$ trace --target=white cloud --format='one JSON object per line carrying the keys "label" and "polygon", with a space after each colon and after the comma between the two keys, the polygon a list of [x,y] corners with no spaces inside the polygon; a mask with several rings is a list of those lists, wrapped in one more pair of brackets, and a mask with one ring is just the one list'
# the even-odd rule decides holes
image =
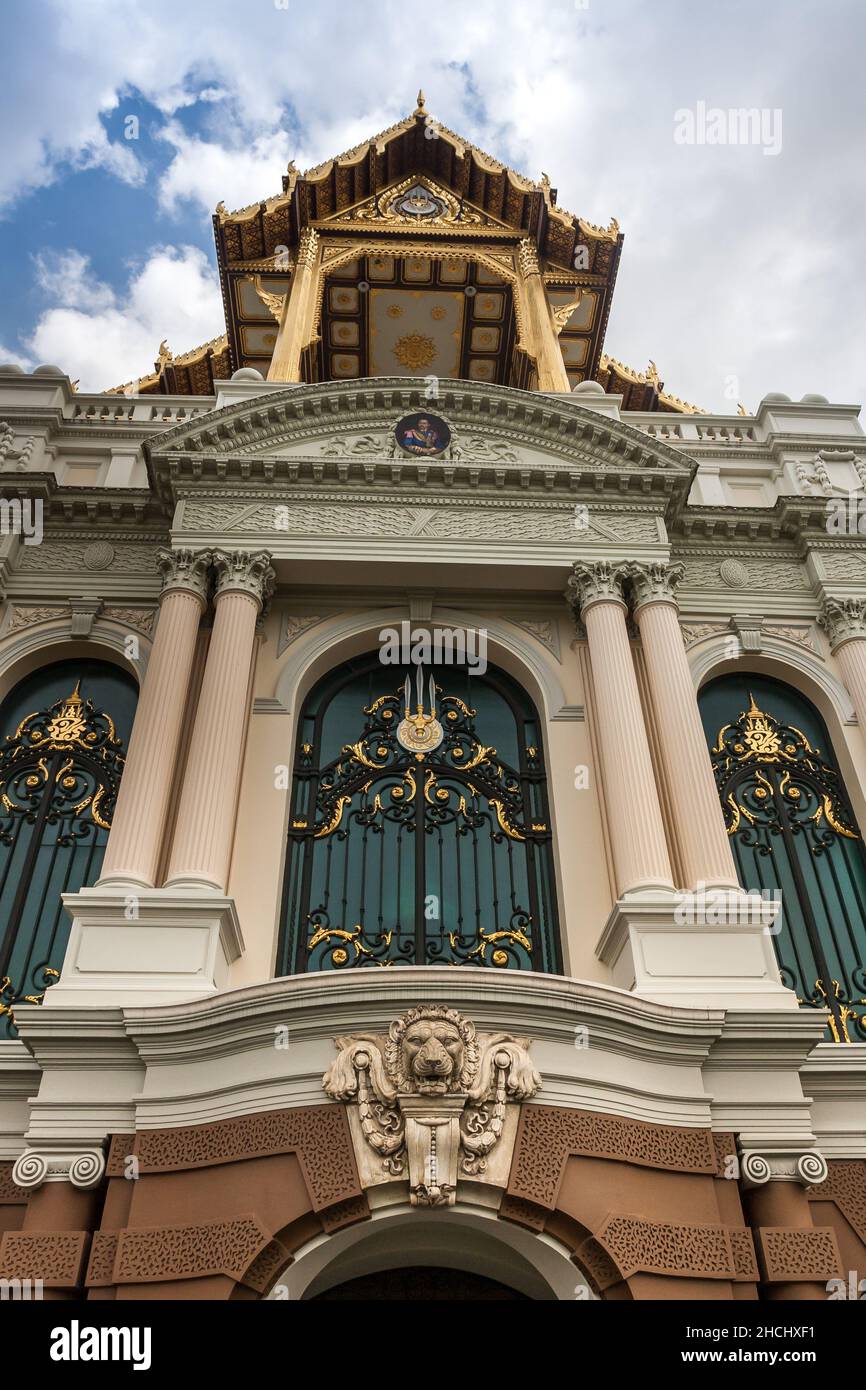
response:
{"label": "white cloud", "polygon": [[19,366],[24,370],[31,371],[38,363],[31,358],[27,353],[18,348],[8,348],[0,341],[0,365],[13,364]]}
{"label": "white cloud", "polygon": [[280,178],[292,153],[289,137],[284,130],[263,135],[236,148],[232,148],[188,136],[177,122],[169,122],[160,134],[175,149],[175,155],[159,183],[159,203],[165,211],[173,212],[182,200],[197,202],[205,212],[212,212],[218,201],[223,200],[230,209],[246,206],[280,190]]}
{"label": "white cloud", "polygon": [[88,259],[73,249],[59,256],[55,267],[44,254],[38,258],[39,282],[49,293],[57,286],[59,306],[48,308],[40,317],[27,347],[35,361],[56,363],[86,391],[103,390],[148,373],[164,338],[178,354],[225,331],[217,278],[205,255],[198,248],[165,246],[154,250],[144,264],[132,271],[125,293],[119,296],[90,273]]}
{"label": "white cloud", "polygon": [[86,312],[97,312],[113,307],[115,295],[109,286],[95,279],[91,273],[89,258],[75,249],[57,253],[46,251],[40,252],[34,257],[37,284],[42,291],[60,305],[74,307]]}

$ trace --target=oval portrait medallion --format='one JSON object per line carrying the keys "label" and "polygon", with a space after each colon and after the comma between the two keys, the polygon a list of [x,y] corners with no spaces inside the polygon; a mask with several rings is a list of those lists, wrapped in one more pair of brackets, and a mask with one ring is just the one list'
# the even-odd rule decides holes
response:
{"label": "oval portrait medallion", "polygon": [[397,442],[404,451],[414,455],[435,457],[442,454],[451,442],[451,429],[441,417],[425,411],[418,411],[402,418],[395,427],[395,434]]}

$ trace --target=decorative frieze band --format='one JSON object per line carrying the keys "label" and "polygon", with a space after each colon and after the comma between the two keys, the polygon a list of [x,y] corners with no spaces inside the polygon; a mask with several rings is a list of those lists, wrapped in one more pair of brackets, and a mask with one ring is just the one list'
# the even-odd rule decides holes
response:
{"label": "decorative frieze band", "polygon": [[0,1279],[40,1280],[45,1288],[73,1289],[80,1283],[84,1261],[90,1239],[87,1231],[70,1231],[55,1233],[47,1233],[24,1231],[6,1231],[0,1243]]}
{"label": "decorative frieze band", "polygon": [[9,1162],[0,1163],[0,1206],[26,1204],[29,1198],[29,1191],[15,1183],[13,1176],[13,1163]]}
{"label": "decorative frieze band", "polygon": [[842,1274],[842,1266],[835,1233],[831,1227],[796,1228],[772,1227],[757,1229],[756,1238],[762,1281],[768,1283],[825,1282]]}
{"label": "decorative frieze band", "polygon": [[162,1227],[132,1228],[94,1233],[85,1282],[88,1288],[134,1283],[149,1283],[223,1275],[241,1282],[260,1293],[268,1288],[276,1275],[291,1262],[292,1254],[280,1241],[269,1238],[255,1214],[246,1214],[231,1220]]}
{"label": "decorative frieze band", "polygon": [[624,1279],[638,1273],[653,1273],[671,1276],[729,1280],[736,1282],[755,1282],[758,1273],[751,1233],[747,1228],[730,1228],[720,1224],[685,1224],[650,1221],[633,1215],[607,1216],[595,1239],[607,1251]]}
{"label": "decorative frieze band", "polygon": [[136,1156],[140,1174],[200,1168],[275,1154],[292,1152],[297,1153],[315,1212],[362,1195],[346,1114],[343,1106],[329,1105],[299,1107],[235,1117],[209,1125],[139,1131],[130,1147],[131,1136],[115,1136],[112,1142],[109,1176],[122,1176],[124,1159],[131,1151]]}
{"label": "decorative frieze band", "polygon": [[508,1191],[510,1197],[526,1200],[548,1210],[554,1207],[568,1158],[572,1156],[587,1156],[612,1159],[648,1167],[684,1172],[717,1175],[718,1167],[712,1132],[704,1129],[653,1125],[637,1120],[585,1111],[539,1105],[522,1106]]}
{"label": "decorative frieze band", "polygon": [[[657,1221],[632,1214],[608,1213],[595,1233],[577,1244],[572,1254],[598,1293],[636,1274],[657,1274],[670,1277],[709,1279],[753,1283],[758,1280],[758,1268],[751,1230],[745,1226],[730,1226],[719,1223],[684,1223]],[[500,1216],[539,1231],[547,1229],[550,1212],[507,1196],[500,1207]],[[568,1242],[568,1223],[564,1226],[558,1212],[549,1232]]]}
{"label": "decorative frieze band", "polygon": [[810,1201],[833,1202],[860,1239],[866,1246],[866,1160],[833,1160],[828,1165],[827,1177],[818,1185],[808,1187],[806,1195]]}

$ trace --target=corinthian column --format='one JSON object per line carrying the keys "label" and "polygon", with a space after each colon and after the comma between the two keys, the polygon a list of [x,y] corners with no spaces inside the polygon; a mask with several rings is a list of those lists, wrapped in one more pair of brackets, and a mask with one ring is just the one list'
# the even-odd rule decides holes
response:
{"label": "corinthian column", "polygon": [[141,691],[99,883],[121,883],[148,887],[155,883],[171,789],[184,717],[200,619],[207,600],[207,578],[211,555],[210,551],[160,550],[156,559],[163,576],[159,620],[145,679]]}
{"label": "corinthian column", "polygon": [[316,281],[320,258],[318,232],[308,227],[301,235],[296,264],[288,293],[285,297],[277,339],[267,377],[268,381],[300,382],[301,378],[301,360],[303,349],[311,339],[316,303]]}
{"label": "corinthian column", "polygon": [[866,599],[841,599],[825,596],[818,622],[829,638],[831,651],[839,663],[844,683],[850,695],[864,739],[866,739]]}
{"label": "corinthian column", "polygon": [[539,391],[570,392],[570,384],[564,362],[556,328],[542,278],[536,245],[529,237],[519,243],[518,259],[524,303],[528,320],[527,324],[530,350],[536,361]]}
{"label": "corinthian column", "polygon": [[209,888],[223,892],[227,886],[246,722],[249,679],[257,617],[273,588],[274,574],[267,552],[215,552],[212,559],[216,574],[215,617],[188,759],[168,877],[169,885]]}
{"label": "corinthian column", "polygon": [[575,565],[566,594],[586,627],[595,697],[594,703],[618,894],[654,887],[672,888],[672,877],[660,807],[626,623],[626,605],[623,594],[624,567],[602,562]]}
{"label": "corinthian column", "polygon": [[633,564],[628,567],[663,760],[672,802],[672,812],[686,881],[682,887],[737,887],[737,876],[682,637],[674,591],[684,572],[684,566],[655,563]]}

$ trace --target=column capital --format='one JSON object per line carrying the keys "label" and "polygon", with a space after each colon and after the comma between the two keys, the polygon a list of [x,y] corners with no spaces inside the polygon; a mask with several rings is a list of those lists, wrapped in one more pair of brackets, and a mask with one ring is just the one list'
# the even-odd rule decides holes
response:
{"label": "column capital", "polygon": [[663,561],[652,561],[647,563],[633,562],[628,565],[626,573],[631,589],[636,611],[646,604],[664,602],[677,606],[675,590],[685,574],[685,566],[680,563],[670,563]]}
{"label": "column capital", "polygon": [[625,607],[623,587],[628,568],[624,565],[607,561],[598,561],[591,563],[576,562],[573,566],[573,571],[568,580],[565,597],[578,617],[592,604],[599,601],[617,602]]}
{"label": "column capital", "polygon": [[319,234],[315,228],[307,227],[301,234],[299,241],[296,269],[314,269],[319,245]]}
{"label": "column capital", "polygon": [[199,599],[203,609],[207,606],[208,574],[212,559],[212,552],[208,550],[176,549],[178,550],[160,549],[157,553],[157,564],[163,579],[161,598],[171,591],[182,590],[190,593]]}
{"label": "column capital", "polygon": [[866,599],[848,598],[844,599],[825,595],[821,611],[817,620],[819,625],[826,633],[833,651],[849,640],[866,638]]}
{"label": "column capital", "polygon": [[18,1186],[31,1191],[36,1189],[46,1182],[70,1181],[77,1188],[86,1190],[96,1187],[101,1180],[105,1169],[105,1157],[100,1149],[92,1148],[70,1151],[51,1151],[41,1152],[28,1148],[17,1158],[12,1171],[12,1181]]}
{"label": "column capital", "polygon": [[518,263],[521,274],[525,278],[535,275],[540,275],[540,267],[537,246],[532,238],[527,237],[521,240],[518,247]]}
{"label": "column capital", "polygon": [[270,562],[272,557],[265,551],[251,552],[240,550],[228,552],[217,550],[213,552],[212,561],[216,576],[216,599],[229,592],[243,593],[254,600],[260,609],[264,608],[273,591],[276,577]]}
{"label": "column capital", "polygon": [[744,1188],[753,1189],[770,1182],[795,1182],[805,1187],[820,1185],[828,1177],[828,1165],[823,1155],[815,1149],[762,1153],[752,1150],[743,1151],[741,1158],[741,1172]]}

